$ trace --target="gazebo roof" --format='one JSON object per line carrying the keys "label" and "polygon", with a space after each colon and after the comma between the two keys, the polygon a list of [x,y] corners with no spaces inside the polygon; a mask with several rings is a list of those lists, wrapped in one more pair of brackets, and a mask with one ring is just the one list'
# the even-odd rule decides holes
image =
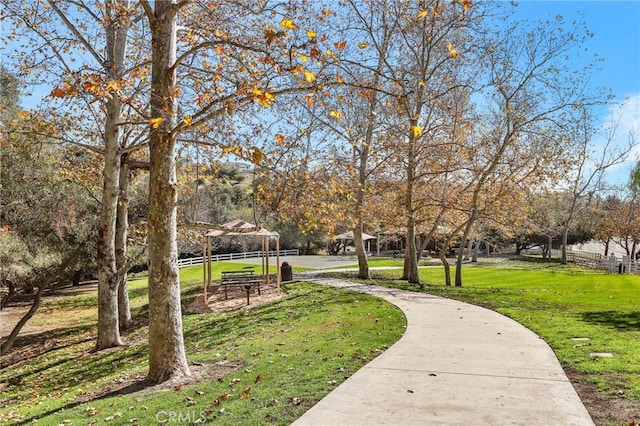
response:
{"label": "gazebo roof", "polygon": [[[334,237],[334,239],[350,240],[354,240],[354,235],[353,231],[347,231]],[[377,237],[367,234],[363,232],[362,235],[363,240],[365,240],[376,239]]]}
{"label": "gazebo roof", "polygon": [[205,234],[206,236],[213,237],[237,235],[254,236],[280,236],[276,231],[271,231],[239,219],[237,219],[216,227]]}

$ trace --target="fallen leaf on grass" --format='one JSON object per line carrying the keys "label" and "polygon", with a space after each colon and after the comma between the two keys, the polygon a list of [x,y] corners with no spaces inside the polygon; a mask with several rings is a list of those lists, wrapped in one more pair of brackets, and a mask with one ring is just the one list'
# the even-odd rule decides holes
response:
{"label": "fallen leaf on grass", "polygon": [[251,387],[247,387],[241,395],[241,399],[245,399],[249,397],[250,397],[250,395]]}
{"label": "fallen leaf on grass", "polygon": [[262,375],[260,375],[260,374],[256,376],[254,383],[259,383],[257,382],[262,381],[263,378]]}
{"label": "fallen leaf on grass", "polygon": [[106,420],[107,422],[115,419],[118,418],[122,417],[122,413],[118,412],[112,415],[105,418],[105,422]]}
{"label": "fallen leaf on grass", "polygon": [[103,411],[101,407],[95,408],[97,407],[91,407],[91,406],[86,408],[85,412],[87,416],[93,416]]}

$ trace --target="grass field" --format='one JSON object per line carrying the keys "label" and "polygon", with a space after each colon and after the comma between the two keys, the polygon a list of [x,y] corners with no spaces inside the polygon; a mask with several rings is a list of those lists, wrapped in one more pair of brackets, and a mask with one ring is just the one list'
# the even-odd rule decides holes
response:
{"label": "grass field", "polygon": [[[405,320],[401,311],[388,303],[369,296],[303,283],[285,285],[286,297],[268,305],[225,314],[200,314],[188,311],[188,307],[201,290],[201,267],[181,269],[185,346],[192,369],[201,379],[199,383],[174,387],[152,392],[144,382],[148,362],[146,336],[147,291],[145,279],[130,282],[132,311],[137,326],[124,335],[125,347],[95,353],[91,352],[95,340],[96,292],[46,297],[36,318],[42,326],[62,324],[54,329],[17,342],[13,361],[18,361],[0,370],[0,423],[13,424],[37,423],[48,425],[83,424],[151,424],[180,422],[192,425],[205,420],[224,425],[253,424],[289,424],[349,376],[396,341],[404,333]],[[241,264],[218,263],[213,277],[220,275],[221,268],[237,269]]]}
{"label": "grass field", "polygon": [[[536,260],[509,260],[501,259],[468,264],[463,268],[463,288],[445,287],[442,266],[428,266],[420,268],[421,287],[397,279],[401,273],[397,270],[385,270],[371,271],[375,284],[415,291],[421,291],[486,307],[511,317],[540,335],[554,350],[560,362],[573,380],[584,380],[596,390],[585,397],[586,387],[580,389],[584,401],[598,424],[629,424],[629,421],[614,420],[631,415],[640,418],[640,275],[608,274],[574,266]],[[402,266],[402,259],[372,261],[371,266]],[[354,273],[338,274],[352,279]],[[623,408],[625,413],[615,413]]]}
{"label": "grass field", "polygon": [[[288,424],[343,380],[398,339],[404,329],[404,317],[396,308],[367,296],[304,283],[286,284],[287,298],[269,305],[228,314],[198,314],[187,309],[201,290],[202,271],[199,267],[182,269],[185,341],[192,370],[199,372],[213,367],[217,373],[194,385],[157,392],[138,391],[147,369],[146,338],[147,293],[145,279],[130,282],[132,309],[138,327],[125,334],[126,347],[96,354],[90,353],[95,337],[95,292],[47,297],[34,322],[44,327],[55,323],[55,329],[22,341],[19,354],[24,359],[0,371],[0,423],[28,423],[38,418],[38,424],[100,424],[108,420],[118,424],[149,424],[157,421],[193,423],[206,418],[220,424]],[[587,381],[607,398],[585,402],[597,424],[629,425],[628,416],[640,414],[640,276],[608,274],[556,263],[505,260],[466,265],[463,272],[464,288],[446,287],[441,266],[420,267],[421,287],[398,280],[399,270],[372,270],[375,284],[426,292],[484,306],[510,316],[540,335],[553,348],[565,370]],[[402,259],[373,260],[369,266],[402,266]],[[213,275],[218,277],[222,269],[236,269],[243,264],[218,263]],[[354,272],[338,274],[353,280]],[[612,354],[603,358],[595,353]],[[115,392],[124,389],[123,396]]]}

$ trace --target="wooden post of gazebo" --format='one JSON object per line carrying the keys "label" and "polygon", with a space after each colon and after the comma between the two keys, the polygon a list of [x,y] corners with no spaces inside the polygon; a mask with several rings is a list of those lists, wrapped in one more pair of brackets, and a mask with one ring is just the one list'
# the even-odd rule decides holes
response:
{"label": "wooden post of gazebo", "polygon": [[208,299],[208,295],[207,293],[208,289],[211,285],[212,281],[211,250],[211,237],[206,235],[203,250],[203,281],[204,292],[203,290],[204,298],[204,302],[206,306]]}
{"label": "wooden post of gazebo", "polygon": [[203,263],[203,286],[204,302],[206,306],[208,298],[207,295],[208,286],[207,267],[207,244],[206,244],[208,237],[203,238],[203,255],[202,259]]}
{"label": "wooden post of gazebo", "polygon": [[280,255],[279,236],[280,235],[276,236],[276,244],[277,270],[276,277],[277,291],[279,295],[281,292],[281,278],[280,259]]}

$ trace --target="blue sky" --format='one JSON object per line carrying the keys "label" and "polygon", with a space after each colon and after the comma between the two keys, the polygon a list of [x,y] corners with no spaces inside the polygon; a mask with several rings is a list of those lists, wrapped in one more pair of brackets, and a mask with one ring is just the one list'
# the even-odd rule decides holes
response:
{"label": "blue sky", "polygon": [[[584,20],[588,28],[594,35],[588,42],[589,55],[595,53],[603,60],[599,65],[600,70],[593,74],[591,84],[595,87],[604,87],[610,89],[618,102],[623,104],[603,112],[601,118],[602,124],[613,119],[620,121],[615,137],[619,144],[623,144],[628,138],[629,131],[636,130],[636,140],[640,139],[640,0],[614,1],[542,1],[531,0],[519,2],[517,9],[516,18],[538,20],[562,15],[567,21]],[[640,149],[635,149],[627,162],[621,166],[610,171],[607,181],[625,183],[631,168],[639,158]]]}

